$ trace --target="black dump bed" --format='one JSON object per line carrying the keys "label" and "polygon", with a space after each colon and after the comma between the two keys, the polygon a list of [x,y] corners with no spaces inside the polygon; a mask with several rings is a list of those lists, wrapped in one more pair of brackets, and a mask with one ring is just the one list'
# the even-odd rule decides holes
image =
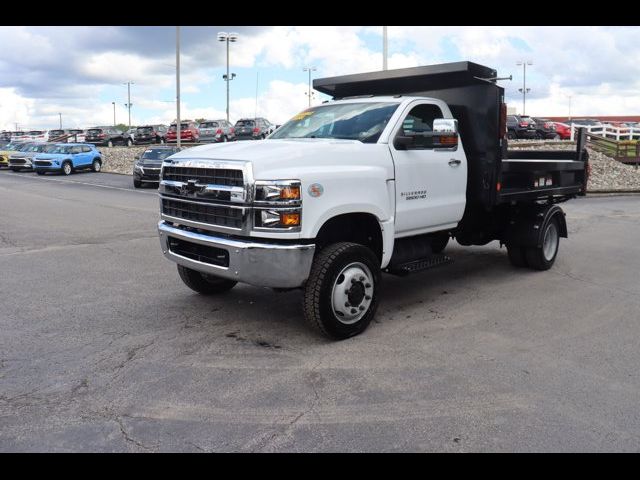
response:
{"label": "black dump bed", "polygon": [[346,97],[370,95],[406,95],[431,97],[445,101],[458,121],[460,134],[468,161],[467,200],[476,206],[489,210],[495,205],[506,202],[568,197],[584,193],[586,186],[586,152],[579,140],[577,151],[508,151],[506,136],[506,106],[504,102],[504,89],[496,84],[497,70],[471,62],[451,63],[315,79],[313,83],[314,89],[338,99]]}

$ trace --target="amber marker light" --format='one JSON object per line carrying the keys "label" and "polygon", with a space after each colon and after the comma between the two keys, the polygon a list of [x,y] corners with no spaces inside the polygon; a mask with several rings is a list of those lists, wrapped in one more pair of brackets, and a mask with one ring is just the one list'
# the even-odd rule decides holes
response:
{"label": "amber marker light", "polygon": [[300,199],[300,186],[288,186],[280,189],[280,198],[284,200],[296,200]]}
{"label": "amber marker light", "polygon": [[299,226],[300,224],[300,214],[298,213],[281,213],[280,216],[280,223],[285,226]]}

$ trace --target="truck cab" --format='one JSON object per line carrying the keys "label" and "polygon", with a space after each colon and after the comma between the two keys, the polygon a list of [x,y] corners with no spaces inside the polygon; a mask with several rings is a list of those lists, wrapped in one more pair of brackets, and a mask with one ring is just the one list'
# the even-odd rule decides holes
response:
{"label": "truck cab", "polygon": [[178,264],[178,273],[186,285],[202,294],[221,294],[241,282],[278,289],[302,288],[305,317],[312,326],[330,338],[341,339],[363,332],[376,312],[382,272],[403,276],[452,261],[443,251],[452,236],[462,245],[481,245],[496,240],[507,245],[511,261],[515,266],[544,270],[554,263],[560,236],[567,236],[563,212],[556,204],[585,192],[587,155],[580,144],[577,152],[507,152],[506,108],[502,88],[495,83],[495,71],[467,62],[314,80],[314,88],[334,96],[334,100],[299,113],[264,141],[199,146],[173,155],[163,162],[160,186],[161,220],[158,225],[163,255]]}

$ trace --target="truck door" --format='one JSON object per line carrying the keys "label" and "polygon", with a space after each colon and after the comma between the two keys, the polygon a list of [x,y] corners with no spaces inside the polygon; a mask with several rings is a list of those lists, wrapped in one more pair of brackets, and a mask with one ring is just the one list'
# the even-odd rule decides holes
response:
{"label": "truck door", "polygon": [[[397,237],[408,236],[455,227],[462,218],[466,201],[467,163],[460,139],[456,146],[447,148],[433,148],[433,139],[427,135],[433,131],[433,119],[445,117],[439,105],[425,101],[420,101],[407,106],[401,121],[395,128],[389,140],[389,146],[394,161],[396,197],[396,213],[395,228]],[[414,142],[405,150],[396,148],[394,141],[397,136],[414,136]]]}

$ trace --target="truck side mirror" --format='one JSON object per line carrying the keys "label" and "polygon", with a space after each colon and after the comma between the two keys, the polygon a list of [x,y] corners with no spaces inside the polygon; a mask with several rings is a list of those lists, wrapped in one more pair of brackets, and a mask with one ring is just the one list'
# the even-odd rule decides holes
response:
{"label": "truck side mirror", "polygon": [[394,147],[398,150],[407,150],[414,145],[415,137],[413,136],[397,135],[394,140]]}
{"label": "truck side mirror", "polygon": [[458,123],[456,119],[448,119],[441,118],[437,119],[434,119],[433,126],[433,144],[434,148],[455,148],[458,144]]}

